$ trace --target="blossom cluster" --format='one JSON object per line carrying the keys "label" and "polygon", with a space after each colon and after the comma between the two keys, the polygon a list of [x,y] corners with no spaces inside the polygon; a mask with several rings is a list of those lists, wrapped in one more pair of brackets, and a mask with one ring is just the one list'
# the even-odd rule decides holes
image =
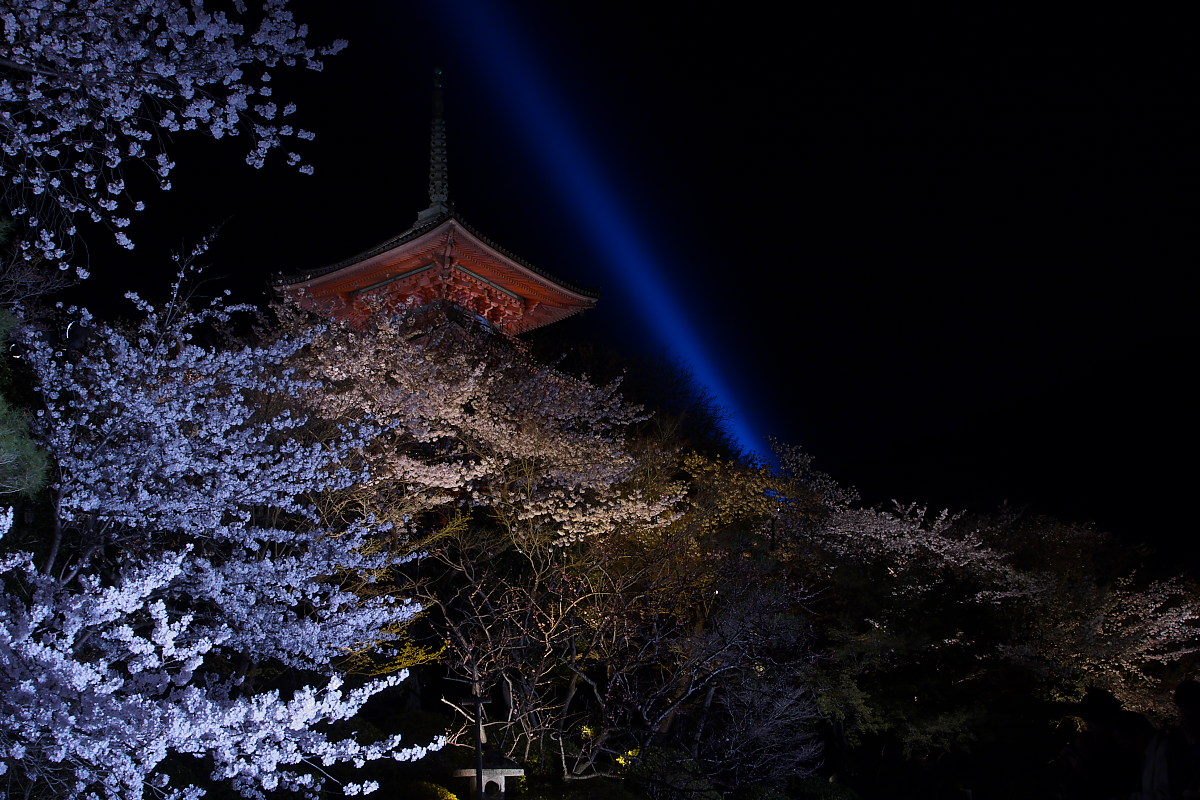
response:
{"label": "blossom cluster", "polygon": [[391,443],[375,457],[377,486],[403,490],[386,504],[409,517],[446,503],[488,514],[507,528],[563,544],[625,528],[669,520],[680,495],[678,486],[653,494],[640,490],[633,480],[639,465],[625,438],[632,425],[645,417],[643,410],[623,400],[618,383],[598,385],[539,364],[506,340],[485,338],[448,322],[431,330],[401,315],[380,314],[359,325],[333,325],[302,367],[325,387],[314,401],[320,414],[331,419],[352,419],[367,413],[393,431]]}
{"label": "blossom cluster", "polygon": [[[20,245],[26,259],[41,256],[65,269],[69,243],[80,215],[111,228],[119,245],[133,248],[127,232],[132,214],[145,208],[130,187],[139,180],[125,172],[129,162],[145,166],[162,189],[169,189],[174,162],[164,144],[164,134],[194,130],[215,138],[246,136],[253,142],[246,162],[260,168],[270,154],[291,140],[309,140],[314,135],[290,122],[296,105],[275,101],[270,80],[276,67],[298,65],[321,70],[323,56],[339,51],[344,41],[320,49],[308,46],[306,28],[295,21],[285,0],[265,0],[249,10],[243,0],[209,4],[196,0],[16,0],[0,8],[0,185],[6,212],[23,222],[28,233]],[[313,169],[290,151],[286,161],[307,174]]]}
{"label": "blossom cluster", "polygon": [[1111,572],[1093,561],[1113,545],[1090,525],[1068,524],[1004,509],[995,516],[935,513],[918,504],[893,503],[891,508],[863,508],[854,495],[831,485],[825,476],[812,472],[809,460],[797,451],[782,450],[781,459],[789,472],[823,498],[819,508],[782,508],[783,525],[815,555],[829,579],[839,570],[856,569],[878,577],[888,600],[881,614],[863,621],[879,636],[904,635],[913,608],[977,609],[976,619],[985,620],[1001,608],[1006,625],[1002,634],[964,623],[946,638],[929,643],[927,649],[974,647],[974,659],[1018,664],[1068,693],[1084,685],[1109,689],[1130,708],[1160,713],[1166,710],[1160,683],[1170,672],[1164,667],[1186,662],[1200,652],[1200,608],[1194,585],[1180,577],[1151,580],[1134,573]]}
{"label": "blossom cluster", "polygon": [[[386,570],[390,557],[367,544],[389,527],[365,515],[325,514],[317,499],[371,479],[359,455],[382,433],[370,420],[335,426],[315,440],[306,427],[301,398],[318,387],[295,376],[285,364],[317,334],[237,345],[202,344],[198,337],[229,319],[229,311],[217,305],[201,312],[139,304],[146,318],[134,328],[104,325],[75,310],[75,323],[87,327],[82,346],[58,350],[47,336],[27,328],[24,345],[43,400],[36,431],[56,465],[57,520],[49,551],[10,549],[0,564],[0,769],[61,797],[142,798],[148,786],[163,798],[198,797],[201,788],[172,782],[179,760],[201,759],[212,777],[253,798],[278,788],[316,797],[330,765],[387,757],[406,759],[423,755],[424,748],[401,749],[397,736],[370,745],[331,737],[322,726],[352,717],[371,696],[402,679],[402,673],[347,689],[335,665],[346,654],[380,646],[381,631],[410,619],[417,609],[393,592],[356,592],[362,577]],[[288,691],[256,684],[253,676],[264,668],[308,676]]]}

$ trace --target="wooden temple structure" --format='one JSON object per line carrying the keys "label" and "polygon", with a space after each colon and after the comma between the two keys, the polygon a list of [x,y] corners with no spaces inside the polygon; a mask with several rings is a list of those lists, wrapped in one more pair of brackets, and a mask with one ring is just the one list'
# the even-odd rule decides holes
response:
{"label": "wooden temple structure", "polygon": [[448,165],[440,70],[435,75],[429,180],[429,207],[419,213],[411,228],[357,255],[334,264],[300,274],[275,276],[272,283],[278,293],[323,316],[352,319],[383,310],[443,309],[465,314],[512,338],[595,306],[599,294],[560,280],[504,250],[464,222],[449,199]]}

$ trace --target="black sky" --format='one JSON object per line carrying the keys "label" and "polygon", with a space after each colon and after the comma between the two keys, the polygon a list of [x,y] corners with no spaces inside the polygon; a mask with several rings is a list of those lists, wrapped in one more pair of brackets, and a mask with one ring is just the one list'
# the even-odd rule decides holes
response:
{"label": "black sky", "polygon": [[[1195,209],[1198,131],[1194,26],[1164,10],[1062,12],[891,10],[862,6],[819,10],[755,2],[634,3],[615,0],[598,4],[494,2],[547,77],[547,86],[648,237],[672,285],[761,431],[805,446],[825,469],[876,503],[892,497],[987,510],[1005,499],[1187,552],[1197,441],[1192,384],[1196,354]],[[295,73],[277,78],[277,94],[298,100],[304,125],[317,131],[314,178],[242,166],[240,145],[179,142],[174,192],[157,197],[139,226],[143,244],[122,270],[119,284],[146,284],[166,249],[226,222],[212,261],[245,298],[264,297],[266,276],[337,261],[407,228],[425,204],[430,74],[435,65],[446,70],[452,196],[465,217],[493,239],[555,275],[605,292],[598,310],[564,325],[563,336],[602,339],[630,351],[656,347],[621,286],[618,270],[601,262],[505,99],[495,94],[456,24],[472,13],[472,1],[332,4],[297,4],[316,41],[345,37],[351,45],[320,74]],[[90,251],[97,263],[114,257],[99,243]]]}

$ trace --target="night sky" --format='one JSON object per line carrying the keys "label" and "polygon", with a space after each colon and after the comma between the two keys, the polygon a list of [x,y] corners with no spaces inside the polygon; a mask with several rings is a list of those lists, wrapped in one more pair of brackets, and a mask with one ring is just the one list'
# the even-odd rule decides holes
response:
{"label": "night sky", "polygon": [[[276,96],[298,101],[300,122],[319,134],[308,153],[317,175],[294,175],[279,163],[259,173],[243,165],[244,143],[178,142],[173,192],[155,195],[132,233],[141,243],[133,255],[112,252],[102,231],[88,233],[93,306],[112,285],[162,293],[167,253],[224,222],[211,273],[245,300],[265,298],[268,275],[336,262],[406,229],[425,205],[431,74],[436,65],[445,69],[451,197],[466,220],[502,246],[565,280],[602,289],[598,309],[561,325],[564,340],[604,341],[628,353],[663,352],[711,361],[724,384],[721,394],[745,428],[802,445],[835,477],[859,488],[868,502],[917,498],[939,506],[991,510],[1004,499],[1188,554],[1197,445],[1192,382],[1196,355],[1195,207],[1198,131],[1195,27],[1161,9],[1069,14],[886,12],[863,6],[824,11],[754,2],[361,2],[340,6],[315,0],[295,6],[317,42],[346,37],[351,45],[319,74],[296,71],[276,76]],[[689,352],[670,345],[646,307],[679,314]],[[616,264],[602,225],[617,224],[641,258]],[[647,275],[666,293],[645,301]]]}

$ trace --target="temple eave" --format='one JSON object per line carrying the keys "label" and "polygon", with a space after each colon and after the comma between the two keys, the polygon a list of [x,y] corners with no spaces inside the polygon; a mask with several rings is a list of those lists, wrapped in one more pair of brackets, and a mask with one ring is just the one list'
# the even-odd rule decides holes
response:
{"label": "temple eave", "polygon": [[521,320],[515,333],[522,334],[564,320],[591,307],[576,307],[551,309],[545,306],[537,312],[525,315]]}
{"label": "temple eave", "polygon": [[399,243],[389,248],[378,247],[331,269],[320,270],[297,280],[275,283],[280,293],[321,314],[354,315],[372,305],[392,308],[425,306],[437,300],[445,300],[483,318],[514,336],[547,325],[596,305],[596,295],[559,282],[491,246],[489,242],[450,218],[435,226],[397,238]]}

